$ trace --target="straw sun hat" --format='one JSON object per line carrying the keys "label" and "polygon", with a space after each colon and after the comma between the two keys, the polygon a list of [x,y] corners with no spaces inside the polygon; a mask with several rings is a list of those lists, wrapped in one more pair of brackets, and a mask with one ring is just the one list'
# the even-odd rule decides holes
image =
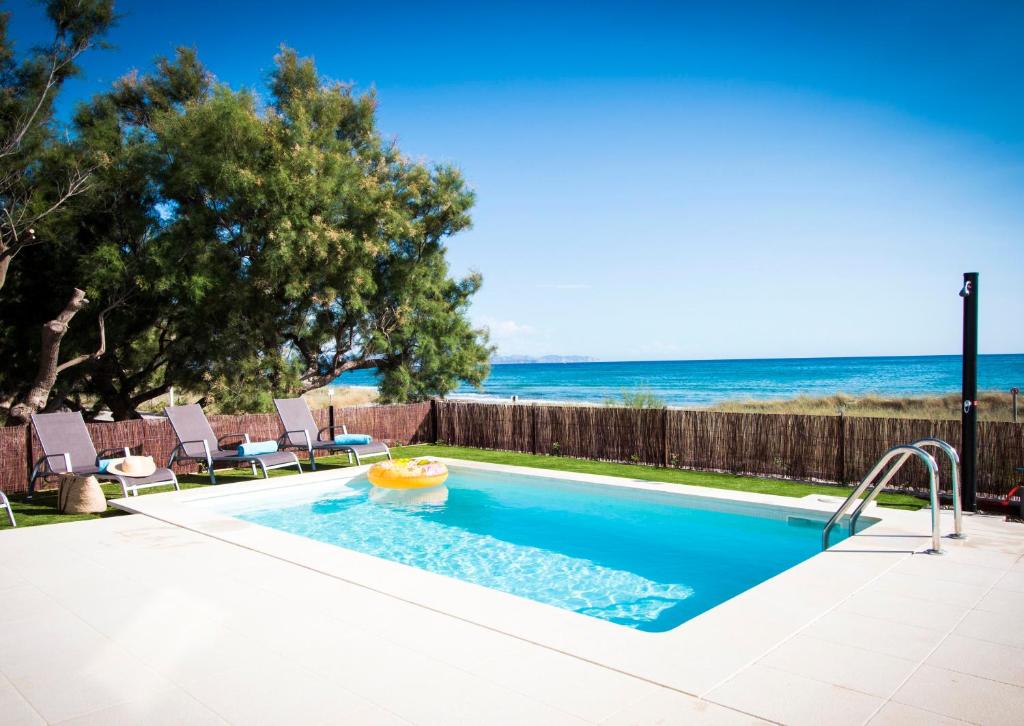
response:
{"label": "straw sun hat", "polygon": [[156,465],[152,457],[146,456],[128,456],[123,458],[114,460],[108,465],[106,470],[108,473],[130,477],[144,477],[152,475],[156,470]]}

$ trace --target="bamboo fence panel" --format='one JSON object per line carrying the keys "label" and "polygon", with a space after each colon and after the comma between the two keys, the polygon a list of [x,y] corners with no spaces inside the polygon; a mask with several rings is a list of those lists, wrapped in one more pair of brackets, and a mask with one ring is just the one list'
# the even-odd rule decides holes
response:
{"label": "bamboo fence panel", "polygon": [[7,492],[21,491],[27,489],[27,479],[29,474],[28,459],[28,454],[26,450],[26,431],[24,426],[0,427],[0,490]]}
{"label": "bamboo fence panel", "polygon": [[556,406],[540,406],[535,409],[538,453],[559,454],[573,457],[659,465],[664,463],[664,447],[662,433],[665,412],[659,410],[641,409]]}
{"label": "bamboo fence panel", "polygon": [[[439,441],[451,445],[725,472],[844,484],[859,481],[889,447],[928,437],[941,438],[960,448],[960,422],[909,419],[638,409],[587,406],[492,404],[439,401],[434,403]],[[1003,497],[1015,482],[1015,467],[1024,465],[1024,425],[1001,422],[983,422],[979,423],[978,492],[983,495]],[[892,485],[921,491],[927,487],[927,472],[920,464],[908,463],[894,479]],[[950,471],[945,454],[933,449],[944,491],[949,489]]]}
{"label": "bamboo fence panel", "polygon": [[[405,405],[341,408],[335,409],[335,425],[346,425],[351,433],[367,433],[391,446],[430,441],[431,403]],[[165,466],[178,441],[168,421],[162,418],[111,422],[95,422],[86,424],[97,451],[128,446],[132,454],[152,456],[159,466]],[[29,454],[26,450],[26,426],[0,427],[0,489],[10,493],[27,490]],[[215,434],[247,433],[252,440],[275,440],[281,436],[283,429],[276,414],[212,415],[208,417]],[[43,454],[36,436],[31,433],[31,461],[35,461]],[[328,425],[328,413],[325,408],[313,412],[317,424],[321,427]],[[175,472],[190,473],[198,470],[196,463],[174,465]]]}
{"label": "bamboo fence panel", "polygon": [[840,481],[841,465],[837,453],[840,421],[835,417],[732,413],[672,410],[668,412],[667,446],[669,465],[685,468],[755,474],[807,480]]}
{"label": "bamboo fence panel", "polygon": [[456,445],[488,449],[525,452],[531,452],[533,435],[530,421],[531,407],[506,404],[466,405],[437,400],[434,404],[437,418],[437,436],[439,441]]}

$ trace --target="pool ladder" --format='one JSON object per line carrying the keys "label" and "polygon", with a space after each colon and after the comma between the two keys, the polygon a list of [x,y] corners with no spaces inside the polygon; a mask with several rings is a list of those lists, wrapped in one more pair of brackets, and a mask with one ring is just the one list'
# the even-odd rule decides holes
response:
{"label": "pool ladder", "polygon": [[[933,456],[924,449],[936,448],[946,453],[951,465],[951,481],[954,515],[954,532],[950,538],[962,539],[962,509],[960,497],[959,458],[955,449],[945,441],[935,438],[924,438],[909,444],[895,446],[887,451],[828,521],[822,533],[822,550],[828,550],[830,532],[855,502],[867,491],[866,495],[850,517],[850,535],[855,534],[857,522],[868,505],[873,502],[902,466],[913,457],[920,458],[928,470],[932,528],[932,545],[927,554],[941,554],[940,537],[939,468]],[[897,461],[886,471],[886,466],[897,456]]]}

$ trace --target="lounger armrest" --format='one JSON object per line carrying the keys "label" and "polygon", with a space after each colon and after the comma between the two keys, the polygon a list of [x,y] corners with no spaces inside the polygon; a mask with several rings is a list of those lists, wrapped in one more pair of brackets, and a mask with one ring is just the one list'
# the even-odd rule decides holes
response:
{"label": "lounger armrest", "polygon": [[[70,454],[67,452],[57,454],[45,454],[41,457],[41,461],[45,460],[48,469],[54,473],[72,473],[72,468],[70,458]],[[62,460],[65,467],[65,472],[54,472],[50,460],[55,458]]]}
{"label": "lounger armrest", "polygon": [[[225,439],[229,439],[233,437],[241,437],[244,441],[238,443],[250,443],[250,437],[248,433],[240,432],[236,433],[230,433],[224,434],[218,437],[217,442],[218,446],[222,448],[222,443]],[[237,443],[234,447],[237,448]]]}
{"label": "lounger armrest", "polygon": [[[342,424],[340,425],[328,426],[321,428],[318,432],[317,437],[318,441],[332,440],[334,437],[334,431],[340,429],[343,434],[347,434],[347,427]],[[326,439],[322,436],[325,431],[330,432]]]}
{"label": "lounger armrest", "polygon": [[205,458],[208,465],[211,463],[212,459],[208,441],[204,439],[199,440],[193,440],[181,441],[172,451],[168,460],[167,468],[170,468],[178,456],[178,452],[184,452],[187,459],[198,459],[202,457],[189,455],[185,448],[188,444],[202,444],[204,448]]}
{"label": "lounger armrest", "polygon": [[279,439],[279,443],[286,445],[292,445],[290,442],[290,435],[295,434],[301,434],[305,439],[307,450],[311,449],[311,444],[312,444],[309,433],[306,429],[297,429],[295,430],[287,430]]}
{"label": "lounger armrest", "polygon": [[112,447],[99,452],[96,458],[96,464],[98,467],[101,460],[111,458],[110,454],[114,454],[116,451],[118,455],[126,457],[131,455],[129,447],[125,446],[126,447]]}

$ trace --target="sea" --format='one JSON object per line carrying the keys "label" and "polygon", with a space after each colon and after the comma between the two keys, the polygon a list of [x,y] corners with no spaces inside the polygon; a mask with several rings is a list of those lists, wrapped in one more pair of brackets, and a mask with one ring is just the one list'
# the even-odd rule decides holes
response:
{"label": "sea", "polygon": [[[647,390],[672,406],[706,406],[728,400],[785,399],[803,395],[815,397],[842,393],[854,395],[875,394],[890,396],[929,395],[958,392],[961,387],[961,356],[899,356],[895,357],[866,357],[559,363],[494,364],[481,390],[463,385],[448,397],[478,400],[509,401],[515,395],[520,401],[575,402],[601,403],[628,391]],[[1024,387],[1024,354],[979,355],[978,370],[978,390],[1008,391],[1012,387]],[[344,374],[334,384],[341,386],[376,386],[375,371],[367,370]]]}

